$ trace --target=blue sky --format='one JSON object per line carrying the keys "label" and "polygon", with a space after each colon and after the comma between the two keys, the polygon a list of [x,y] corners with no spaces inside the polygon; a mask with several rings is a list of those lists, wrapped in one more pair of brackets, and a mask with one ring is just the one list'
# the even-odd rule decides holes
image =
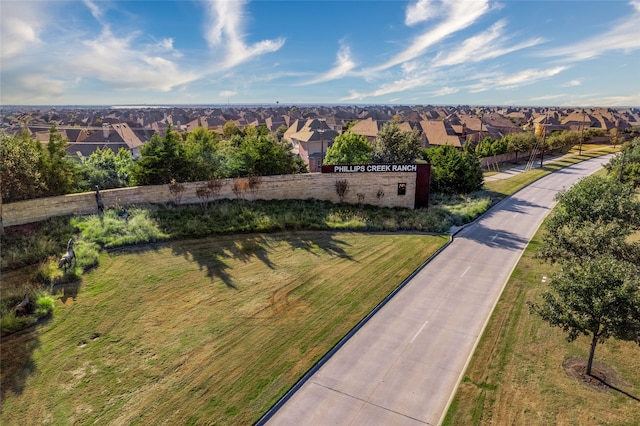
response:
{"label": "blue sky", "polygon": [[0,104],[36,105],[209,104],[345,104],[614,106],[640,106],[640,1],[448,0],[394,0],[310,1],[306,0],[118,1],[21,1],[0,0]]}

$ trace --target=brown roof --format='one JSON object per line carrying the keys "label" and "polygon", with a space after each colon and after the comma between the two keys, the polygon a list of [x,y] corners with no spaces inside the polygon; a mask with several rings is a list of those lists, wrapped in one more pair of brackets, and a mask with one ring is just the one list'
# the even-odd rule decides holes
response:
{"label": "brown roof", "polygon": [[442,120],[424,120],[419,123],[423,133],[424,133],[428,145],[451,145],[459,148],[463,146],[464,139],[457,135],[454,129],[449,124]]}

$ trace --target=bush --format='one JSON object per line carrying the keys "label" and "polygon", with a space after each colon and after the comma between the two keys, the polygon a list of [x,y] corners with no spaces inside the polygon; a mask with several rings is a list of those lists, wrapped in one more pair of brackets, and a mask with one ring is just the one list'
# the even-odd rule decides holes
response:
{"label": "bush", "polygon": [[168,235],[162,232],[155,221],[150,214],[151,209],[133,208],[128,210],[129,217],[128,222],[118,216],[117,209],[106,210],[101,218],[99,215],[93,215],[73,218],[71,222],[75,227],[79,229],[83,240],[89,242],[94,243],[102,247],[110,248],[128,245],[159,241],[167,239]]}
{"label": "bush", "polygon": [[36,302],[35,315],[39,318],[45,317],[53,312],[55,301],[50,295],[45,293],[41,293],[38,297]]}

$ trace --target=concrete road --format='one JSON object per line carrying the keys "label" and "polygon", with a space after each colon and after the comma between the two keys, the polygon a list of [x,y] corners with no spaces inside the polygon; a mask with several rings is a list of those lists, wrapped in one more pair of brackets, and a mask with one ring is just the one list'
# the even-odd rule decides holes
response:
{"label": "concrete road", "polygon": [[450,245],[429,263],[304,382],[296,392],[283,400],[284,404],[259,422],[274,425],[434,425],[441,423],[476,345],[504,287],[530,239],[555,203],[553,198],[559,189],[568,188],[581,178],[599,169],[611,156],[606,156],[565,168],[538,181],[497,205],[479,220],[461,230]]}

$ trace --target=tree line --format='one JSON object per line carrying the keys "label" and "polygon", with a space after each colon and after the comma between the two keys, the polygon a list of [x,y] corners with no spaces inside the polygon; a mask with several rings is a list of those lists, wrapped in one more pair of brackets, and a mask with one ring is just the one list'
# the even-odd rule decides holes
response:
{"label": "tree line", "polygon": [[69,157],[64,149],[67,142],[53,126],[50,130],[50,141],[44,145],[33,139],[25,132],[15,137],[0,132],[0,178],[2,182],[2,201],[7,202],[93,190],[96,185],[103,189],[141,185],[167,184],[173,181],[177,182],[200,181],[214,179],[299,173],[307,172],[307,168],[303,161],[292,154],[290,145],[280,140],[263,126],[258,128],[250,126],[242,130],[235,125],[225,125],[223,135],[204,128],[197,128],[188,133],[180,133],[168,127],[163,137],[156,133],[140,148],[140,159],[134,159],[130,151],[122,148],[115,154],[110,148],[98,149],[85,159]]}

